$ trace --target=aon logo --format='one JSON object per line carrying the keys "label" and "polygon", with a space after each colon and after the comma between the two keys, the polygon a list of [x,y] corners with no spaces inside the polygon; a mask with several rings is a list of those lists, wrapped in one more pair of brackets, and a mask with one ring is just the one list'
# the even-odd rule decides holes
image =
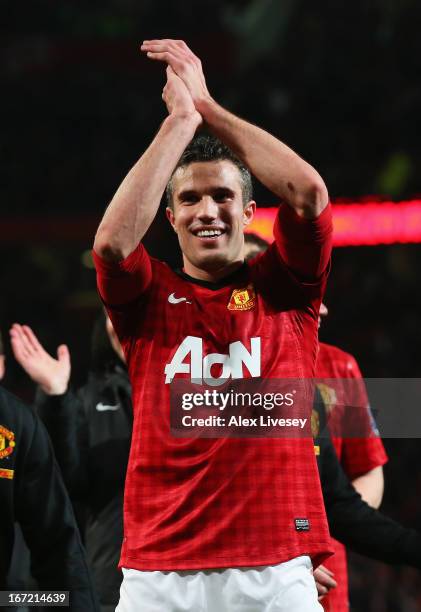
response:
{"label": "aon logo", "polygon": [[[172,361],[165,366],[166,384],[171,383],[176,374],[189,374],[193,383],[202,384],[204,379],[206,384],[214,386],[220,385],[228,378],[238,379],[243,377],[243,365],[246,367],[251,377],[259,377],[261,373],[261,341],[260,337],[250,338],[251,349],[250,353],[240,341],[229,343],[229,354],[211,353],[203,357],[203,341],[200,337],[188,336],[182,342],[173,357]],[[221,371],[219,376],[213,376],[211,372],[213,364],[219,364]]]}

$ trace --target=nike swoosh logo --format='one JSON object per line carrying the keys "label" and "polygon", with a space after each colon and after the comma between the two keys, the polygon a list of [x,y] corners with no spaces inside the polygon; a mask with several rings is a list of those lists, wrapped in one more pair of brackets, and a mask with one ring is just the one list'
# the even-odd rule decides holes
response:
{"label": "nike swoosh logo", "polygon": [[171,293],[168,298],[168,302],[172,304],[177,304],[185,301],[187,304],[191,304],[191,302],[186,299],[188,298],[184,297],[176,298],[175,293]]}
{"label": "nike swoosh logo", "polygon": [[107,405],[100,402],[96,406],[96,410],[101,412],[104,411],[114,411],[118,410],[120,406],[118,405]]}

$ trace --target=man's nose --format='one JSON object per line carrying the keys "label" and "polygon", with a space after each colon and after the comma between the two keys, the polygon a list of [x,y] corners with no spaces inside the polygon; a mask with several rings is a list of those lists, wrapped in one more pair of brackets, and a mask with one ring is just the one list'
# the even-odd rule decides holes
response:
{"label": "man's nose", "polygon": [[211,196],[204,196],[200,201],[197,213],[198,218],[203,221],[215,220],[218,216],[218,205]]}

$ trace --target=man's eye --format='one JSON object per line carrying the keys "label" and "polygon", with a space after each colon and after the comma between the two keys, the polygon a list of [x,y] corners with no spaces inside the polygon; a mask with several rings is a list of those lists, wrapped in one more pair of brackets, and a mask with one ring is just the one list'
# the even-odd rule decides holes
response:
{"label": "man's eye", "polygon": [[227,201],[230,197],[231,196],[227,193],[222,192],[214,195],[214,200],[217,202],[223,202]]}

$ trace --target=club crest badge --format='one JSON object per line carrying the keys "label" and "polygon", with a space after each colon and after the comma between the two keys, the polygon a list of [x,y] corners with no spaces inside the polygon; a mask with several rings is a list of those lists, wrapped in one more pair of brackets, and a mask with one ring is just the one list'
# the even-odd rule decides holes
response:
{"label": "club crest badge", "polygon": [[15,445],[15,437],[13,432],[8,430],[4,426],[0,425],[0,460],[8,456],[13,452]]}
{"label": "club crest badge", "polygon": [[239,311],[245,311],[250,310],[254,308],[256,304],[256,296],[254,288],[252,284],[249,284],[246,288],[234,289],[231,295],[230,300],[227,306],[228,310]]}

